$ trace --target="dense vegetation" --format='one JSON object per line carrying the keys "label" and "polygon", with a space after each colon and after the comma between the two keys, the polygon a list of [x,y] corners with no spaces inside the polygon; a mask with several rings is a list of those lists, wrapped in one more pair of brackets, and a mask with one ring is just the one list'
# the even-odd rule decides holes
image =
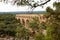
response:
{"label": "dense vegetation", "polygon": [[17,21],[15,17],[15,14],[0,14],[0,35],[4,36],[8,35],[13,36],[15,36],[15,32],[16,34],[15,30],[17,26]]}
{"label": "dense vegetation", "polygon": [[49,14],[46,15],[47,19],[46,25],[47,27],[46,31],[47,30],[46,40],[60,40],[60,2],[57,3],[56,1],[53,5],[56,9],[54,10],[49,7],[46,8],[48,9],[46,9]]}
{"label": "dense vegetation", "polygon": [[[30,40],[28,39],[33,40],[31,39],[38,40],[60,40],[60,2],[56,2],[52,5],[57,9],[54,10],[49,7],[47,7],[46,11],[48,12],[43,16],[46,18],[46,22],[44,23],[39,23],[39,21],[37,17],[33,18],[33,20],[29,22],[28,23],[28,27],[31,28],[32,31],[30,31],[30,30],[25,28],[23,25],[24,24],[19,23],[21,22],[19,21],[15,18],[15,14],[0,14],[0,35],[5,35],[3,36],[7,35],[16,37],[23,40],[25,39],[26,40]],[[46,35],[42,34],[42,29],[46,30]]]}

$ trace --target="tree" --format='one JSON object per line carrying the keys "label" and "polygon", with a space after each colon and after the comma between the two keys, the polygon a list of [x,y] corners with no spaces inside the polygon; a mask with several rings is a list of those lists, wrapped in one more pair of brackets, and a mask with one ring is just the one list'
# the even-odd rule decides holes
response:
{"label": "tree", "polygon": [[38,17],[31,18],[34,20],[31,20],[28,24],[29,28],[33,29],[31,30],[35,32],[36,30],[36,32],[39,31],[39,22]]}
{"label": "tree", "polygon": [[16,34],[15,30],[17,25],[17,21],[15,17],[15,14],[0,14],[0,35],[1,35],[5,34],[3,35],[15,36],[15,32]]}
{"label": "tree", "polygon": [[44,40],[44,35],[38,32],[38,34],[37,32],[34,36],[34,40]]}
{"label": "tree", "polygon": [[33,17],[31,21],[28,22],[28,28],[29,28],[33,31],[31,33],[31,37],[35,40],[43,40],[44,36],[44,34],[42,34],[42,28],[43,24],[42,26],[38,18],[39,17]]}
{"label": "tree", "polygon": [[[35,8],[39,6],[41,6],[51,1],[52,0],[42,0],[35,2],[35,0],[13,0],[12,2],[13,4],[17,4],[18,6],[22,6],[22,5],[24,6],[28,5],[26,6],[31,6],[31,8]],[[7,3],[8,3],[9,0],[1,0],[3,1]]]}
{"label": "tree", "polygon": [[55,10],[54,10],[48,7],[47,9],[48,15],[46,16],[47,18],[46,27],[47,25],[47,31],[46,40],[60,40],[60,35],[59,37],[60,33],[60,30],[59,32],[60,26],[60,16],[59,18],[60,14],[60,2],[56,2],[52,5],[57,9]]}
{"label": "tree", "polygon": [[16,37],[19,39],[25,40],[23,39],[28,40],[29,40],[30,34],[30,30],[29,30],[25,28],[24,27],[22,24],[18,24],[17,28],[16,29]]}

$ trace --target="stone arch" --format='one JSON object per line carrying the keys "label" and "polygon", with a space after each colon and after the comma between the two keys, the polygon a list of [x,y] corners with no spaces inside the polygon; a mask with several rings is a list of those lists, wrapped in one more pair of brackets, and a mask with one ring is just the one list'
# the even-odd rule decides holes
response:
{"label": "stone arch", "polygon": [[26,20],[22,19],[22,24],[25,25],[25,21]]}
{"label": "stone arch", "polygon": [[29,20],[27,18],[26,23],[29,23]]}
{"label": "stone arch", "polygon": [[21,19],[18,19],[18,23],[21,23]]}
{"label": "stone arch", "polygon": [[41,19],[42,19],[41,15],[40,18]]}

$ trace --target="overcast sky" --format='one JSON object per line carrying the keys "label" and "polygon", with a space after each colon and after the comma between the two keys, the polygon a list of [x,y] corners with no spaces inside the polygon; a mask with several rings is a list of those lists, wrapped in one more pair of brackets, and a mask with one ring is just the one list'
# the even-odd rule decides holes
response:
{"label": "overcast sky", "polygon": [[[28,6],[24,6],[20,7],[22,6],[17,7],[16,5],[12,5],[9,3],[10,4],[6,4],[2,2],[0,2],[0,12],[7,12],[20,11],[31,11],[31,8],[30,10]],[[46,4],[45,4],[43,8],[42,7],[38,7],[33,10],[36,11],[45,11],[46,7],[49,6],[52,8],[53,8],[53,4],[52,6],[53,2],[57,1],[55,0],[51,0],[51,1]]]}

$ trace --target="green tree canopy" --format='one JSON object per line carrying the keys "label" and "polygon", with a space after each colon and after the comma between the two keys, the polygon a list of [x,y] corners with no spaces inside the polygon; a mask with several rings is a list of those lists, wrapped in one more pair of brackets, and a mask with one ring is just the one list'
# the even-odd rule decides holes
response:
{"label": "green tree canopy", "polygon": [[1,34],[8,35],[15,36],[15,32],[16,34],[15,30],[17,26],[17,19],[15,18],[15,14],[0,14],[0,34],[3,35]]}
{"label": "green tree canopy", "polygon": [[52,5],[57,9],[54,10],[49,7],[47,7],[48,16],[47,14],[46,18],[47,17],[46,27],[47,25],[47,39],[45,40],[60,40],[60,30],[59,32],[60,26],[60,16],[59,18],[60,14],[60,2],[56,2]]}

